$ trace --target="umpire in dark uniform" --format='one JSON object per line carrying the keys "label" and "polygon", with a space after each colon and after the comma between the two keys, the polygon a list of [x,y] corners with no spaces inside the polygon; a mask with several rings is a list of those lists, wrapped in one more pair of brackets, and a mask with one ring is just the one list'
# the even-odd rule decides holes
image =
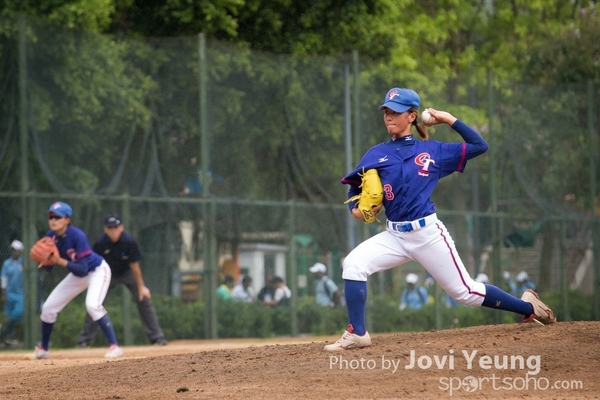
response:
{"label": "umpire in dark uniform", "polygon": [[[133,236],[125,232],[121,217],[115,213],[106,217],[104,223],[104,234],[98,238],[93,247],[94,252],[102,256],[110,266],[112,274],[109,290],[109,294],[115,287],[125,284],[136,300],[143,328],[151,343],[158,345],[165,345],[169,342],[165,340],[163,332],[159,325],[155,309],[152,304],[150,291],[144,284],[143,278],[139,262],[141,258],[141,254],[137,242]],[[97,324],[86,314],[84,326],[79,335],[77,347],[88,347],[97,333]]]}

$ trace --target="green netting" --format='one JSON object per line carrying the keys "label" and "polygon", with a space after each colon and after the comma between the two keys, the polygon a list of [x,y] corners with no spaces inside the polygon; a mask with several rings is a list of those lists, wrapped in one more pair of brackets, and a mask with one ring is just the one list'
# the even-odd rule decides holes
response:
{"label": "green netting", "polygon": [[[211,304],[211,288],[231,263],[244,272],[253,271],[258,290],[267,269],[281,272],[296,294],[311,296],[312,280],[305,268],[317,260],[329,264],[332,277],[339,283],[343,258],[357,242],[384,229],[381,223],[365,226],[351,221],[343,204],[347,188],[338,182],[370,146],[388,139],[377,108],[390,86],[412,86],[412,76],[398,70],[393,83],[378,63],[346,55],[335,57],[298,57],[256,52],[196,36],[176,38],[118,38],[67,30],[29,19],[20,28],[17,20],[0,20],[0,254],[7,256],[10,240],[20,237],[28,246],[48,228],[44,210],[55,200],[67,201],[74,207],[74,224],[87,231],[92,241],[102,233],[102,220],[109,212],[119,212],[142,246],[144,278],[154,294]],[[592,294],[590,251],[594,236],[592,224],[597,186],[599,89],[591,84],[546,86],[482,81],[470,76],[458,77],[432,94],[418,88],[424,107],[444,108],[477,128],[492,145],[487,154],[469,162],[465,172],[442,180],[433,198],[452,235],[470,272],[486,271],[497,278],[505,271],[527,270],[548,291],[565,291],[571,284]],[[401,293],[403,272],[412,265],[374,278],[373,294],[397,297]],[[445,126],[430,130],[431,140],[460,141],[458,135]],[[247,253],[261,248],[261,268],[248,264]],[[53,285],[43,280],[38,298]],[[297,332],[290,325],[274,332]],[[204,325],[196,331],[210,335]]]}

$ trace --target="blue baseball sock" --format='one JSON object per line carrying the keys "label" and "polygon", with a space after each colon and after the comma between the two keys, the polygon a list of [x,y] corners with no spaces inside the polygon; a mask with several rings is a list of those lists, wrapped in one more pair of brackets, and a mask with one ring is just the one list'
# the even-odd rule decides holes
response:
{"label": "blue baseball sock", "polygon": [[533,312],[533,306],[529,303],[522,300],[507,293],[495,286],[486,283],[486,295],[482,305],[489,308],[499,309],[514,312],[526,316],[530,316]]}
{"label": "blue baseball sock", "polygon": [[365,281],[344,280],[344,286],[348,317],[349,324],[351,324],[354,330],[354,334],[361,336],[366,333],[365,320],[365,311],[367,295],[367,282]]}
{"label": "blue baseball sock", "polygon": [[54,323],[47,323],[43,321],[42,320],[41,328],[42,332],[41,343],[41,347],[46,350],[50,349],[49,348],[50,337],[54,326]]}
{"label": "blue baseball sock", "polygon": [[109,345],[117,345],[118,343],[117,341],[115,332],[109,317],[108,314],[107,314],[97,321],[97,322],[107,338]]}

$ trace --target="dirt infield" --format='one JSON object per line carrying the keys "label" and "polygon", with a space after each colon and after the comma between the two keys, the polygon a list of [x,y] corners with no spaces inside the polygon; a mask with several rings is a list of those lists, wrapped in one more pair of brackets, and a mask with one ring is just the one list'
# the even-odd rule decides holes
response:
{"label": "dirt infield", "polygon": [[29,352],[0,352],[0,399],[197,399],[201,398],[270,399],[426,398],[455,397],[504,399],[525,398],[600,398],[600,322],[563,322],[550,326],[540,326],[534,323],[485,326],[418,333],[374,334],[372,348],[332,353],[322,351],[323,344],[338,337],[300,338],[284,338],[273,340],[176,341],[161,347],[151,346],[125,347],[125,357],[111,361],[103,359],[104,349],[52,350],[50,360],[32,360]]}

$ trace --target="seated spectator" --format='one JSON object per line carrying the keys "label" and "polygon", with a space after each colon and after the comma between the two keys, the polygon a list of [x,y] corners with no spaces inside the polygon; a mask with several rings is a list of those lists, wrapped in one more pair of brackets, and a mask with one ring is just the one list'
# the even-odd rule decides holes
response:
{"label": "seated spectator", "polygon": [[265,304],[272,306],[290,306],[290,301],[292,294],[290,289],[286,285],[284,281],[281,277],[276,276],[273,278],[273,282],[275,289],[275,291],[273,296],[273,300],[266,302],[265,300]]}
{"label": "seated spectator", "polygon": [[275,291],[275,287],[273,283],[273,274],[269,273],[265,275],[265,286],[258,292],[257,298],[261,303],[266,304],[273,300],[274,295]]}
{"label": "seated spectator", "polygon": [[223,300],[228,300],[232,299],[232,296],[231,291],[234,285],[234,280],[233,276],[229,275],[226,275],[224,281],[218,288],[216,292],[217,297]]}
{"label": "seated spectator", "polygon": [[237,284],[233,289],[231,293],[233,300],[241,302],[251,303],[255,301],[254,291],[251,285],[253,281],[250,276],[244,276],[241,283]]}

